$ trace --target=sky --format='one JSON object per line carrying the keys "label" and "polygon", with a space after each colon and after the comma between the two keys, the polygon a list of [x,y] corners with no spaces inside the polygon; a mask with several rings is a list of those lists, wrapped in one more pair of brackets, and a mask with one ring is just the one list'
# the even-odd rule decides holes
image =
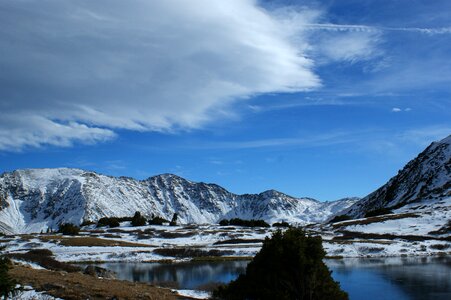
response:
{"label": "sky", "polygon": [[66,1],[54,0],[0,0],[0,172],[26,168],[74,167],[116,176],[128,176],[140,179],[163,173],[172,173],[194,181],[216,183],[235,193],[258,193],[272,188],[293,196],[330,200],[351,196],[365,196],[383,184],[433,141],[442,139],[451,133],[451,1],[387,0],[262,1],[250,0],[129,0]]}

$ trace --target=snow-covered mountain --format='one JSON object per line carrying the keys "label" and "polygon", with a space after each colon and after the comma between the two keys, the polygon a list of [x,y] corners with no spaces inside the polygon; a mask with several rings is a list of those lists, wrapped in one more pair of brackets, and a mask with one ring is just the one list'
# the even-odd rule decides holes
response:
{"label": "snow-covered mountain", "polygon": [[49,228],[57,228],[60,223],[67,222],[78,224],[84,221],[95,221],[102,217],[113,217],[132,216],[136,210],[147,216],[156,215],[170,220],[174,213],[178,213],[180,223],[214,223],[224,218],[263,219],[269,222],[284,221],[303,223],[324,221],[333,214],[355,203],[358,198],[348,198],[330,202],[321,202],[308,198],[295,198],[273,190],[257,194],[236,195],[215,184],[196,183],[171,174],[158,175],[141,181],[125,177],[112,177],[77,169],[59,168],[61,169],[28,169],[5,173],[0,176],[0,231],[11,233],[38,232]]}
{"label": "snow-covered mountain", "polygon": [[433,143],[429,146],[414,159],[410,162],[383,186],[354,204],[340,213],[348,215],[354,218],[362,217],[369,211],[382,208],[395,209],[401,208],[411,203],[420,202],[424,205],[428,203],[434,203],[438,200],[445,199],[451,197],[451,135],[442,140]]}

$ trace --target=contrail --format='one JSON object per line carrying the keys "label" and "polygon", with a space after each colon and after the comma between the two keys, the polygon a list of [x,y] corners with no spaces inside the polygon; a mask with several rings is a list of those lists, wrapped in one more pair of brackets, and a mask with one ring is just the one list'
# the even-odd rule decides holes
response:
{"label": "contrail", "polygon": [[321,24],[305,24],[303,28],[314,30],[344,31],[361,32],[375,32],[392,31],[415,32],[433,35],[440,34],[451,34],[451,27],[435,28],[428,28],[406,27],[388,27],[378,26],[356,25],[347,25],[333,24],[325,23]]}

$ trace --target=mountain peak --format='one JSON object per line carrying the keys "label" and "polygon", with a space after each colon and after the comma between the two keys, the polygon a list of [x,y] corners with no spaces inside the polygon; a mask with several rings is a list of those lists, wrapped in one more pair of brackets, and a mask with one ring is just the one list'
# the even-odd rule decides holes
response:
{"label": "mountain peak", "polygon": [[396,207],[401,207],[409,203],[421,201],[427,199],[442,199],[451,196],[451,135],[430,145],[415,158],[409,162],[393,177],[384,185],[355,204],[344,212],[354,217],[363,217],[368,211],[383,208],[392,209]]}

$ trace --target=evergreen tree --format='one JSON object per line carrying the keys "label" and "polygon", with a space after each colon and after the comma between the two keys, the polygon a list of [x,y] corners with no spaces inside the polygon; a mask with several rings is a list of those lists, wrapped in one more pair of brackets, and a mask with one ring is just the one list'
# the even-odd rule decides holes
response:
{"label": "evergreen tree", "polygon": [[16,290],[16,281],[9,276],[8,271],[10,269],[10,265],[11,263],[9,259],[5,257],[1,257],[0,260],[0,297],[4,297],[2,298],[7,300],[8,296],[14,295]]}
{"label": "evergreen tree", "polygon": [[147,220],[143,217],[139,211],[136,211],[131,221],[131,225],[134,226],[144,226],[146,224]]}
{"label": "evergreen tree", "polygon": [[348,299],[347,293],[341,290],[339,284],[332,279],[331,273],[322,260],[325,254],[322,244],[321,237],[307,237],[302,229],[292,228],[283,233],[279,230],[270,238],[266,238],[260,251],[248,265],[245,274],[239,276],[237,280],[233,281],[228,285],[219,288],[213,294],[216,299],[235,299],[264,300],[268,299],[289,300],[343,300]]}
{"label": "evergreen tree", "polygon": [[77,235],[79,234],[80,228],[77,226],[71,223],[67,223],[63,224],[60,224],[58,232],[63,234],[64,235]]}
{"label": "evergreen tree", "polygon": [[179,214],[175,213],[174,214],[171,221],[169,225],[171,226],[175,226],[177,225],[177,221],[178,215]]}

